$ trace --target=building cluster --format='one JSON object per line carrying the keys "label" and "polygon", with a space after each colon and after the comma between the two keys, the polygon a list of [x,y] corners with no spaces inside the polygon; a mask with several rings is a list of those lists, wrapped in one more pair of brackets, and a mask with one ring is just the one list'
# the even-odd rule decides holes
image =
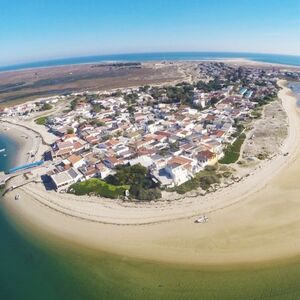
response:
{"label": "building cluster", "polygon": [[[173,187],[182,184],[192,178],[206,166],[215,164],[224,154],[224,150],[227,145],[233,143],[237,137],[237,123],[250,120],[252,111],[262,98],[277,93],[276,78],[278,71],[274,70],[268,71],[252,68],[233,68],[221,63],[208,63],[199,68],[199,72],[206,73],[208,78],[218,76],[218,81],[222,84],[216,88],[212,85],[205,88],[198,84],[190,85],[189,97],[192,93],[192,99],[188,102],[178,101],[164,92],[164,88],[160,88],[163,92],[156,97],[151,93],[152,87],[144,87],[108,92],[89,92],[72,94],[67,97],[72,99],[71,108],[68,112],[62,112],[49,118],[46,125],[49,131],[55,134],[58,138],[51,148],[51,155],[54,162],[53,167],[48,173],[57,190],[65,190],[73,183],[96,177],[103,179],[109,175],[114,174],[116,166],[127,164],[131,165],[140,164],[148,169],[154,181],[158,182],[164,187]],[[11,115],[19,107],[11,108],[7,116]]]}
{"label": "building cluster", "polygon": [[248,121],[251,117],[251,113],[260,98],[277,92],[276,82],[270,74],[265,74],[258,70],[246,73],[246,78],[252,80],[236,80],[220,89],[207,92],[193,87],[193,100],[190,106],[179,102],[169,101],[166,93],[155,99],[148,88],[146,92],[143,88],[121,90],[117,93],[92,93],[76,94],[76,105],[70,112],[49,118],[47,125],[50,131],[57,135],[58,139],[52,146],[51,152],[56,165],[50,174],[57,190],[65,189],[71,184],[80,180],[86,180],[93,177],[104,178],[115,172],[116,166],[126,164],[140,164],[148,169],[152,176],[153,180],[158,181],[164,187],[173,187],[181,184],[192,178],[206,166],[215,164],[224,154],[224,148],[236,139],[237,121]]}
{"label": "building cluster", "polygon": [[61,100],[65,99],[65,97],[63,96],[54,96],[52,97],[42,98],[29,102],[24,103],[9,107],[0,108],[0,116],[5,117],[21,117],[25,118],[30,116],[33,113],[43,110],[43,106],[46,104],[54,104]]}

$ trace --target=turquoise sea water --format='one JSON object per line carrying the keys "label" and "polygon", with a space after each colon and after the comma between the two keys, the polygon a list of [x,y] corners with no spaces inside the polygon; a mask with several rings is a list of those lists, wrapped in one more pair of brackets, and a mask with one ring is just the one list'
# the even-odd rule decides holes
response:
{"label": "turquoise sea water", "polygon": [[285,64],[289,65],[300,66],[300,56],[288,55],[263,54],[251,53],[216,52],[162,52],[160,53],[147,53],[125,54],[103,55],[94,56],[76,57],[42,61],[26,63],[16,65],[4,66],[0,66],[0,71],[6,71],[30,68],[48,67],[66,65],[89,63],[96,63],[116,61],[123,62],[155,61],[162,60],[168,61],[185,60],[199,60],[222,59],[227,59],[242,58],[261,62]]}
{"label": "turquoise sea water", "polygon": [[6,171],[13,166],[14,155],[15,156],[17,152],[17,143],[16,143],[6,135],[0,133],[0,149],[5,149],[5,151],[1,151],[0,154],[0,171]]}
{"label": "turquoise sea water", "polygon": [[180,266],[141,261],[86,249],[60,241],[53,240],[47,236],[38,234],[28,235],[17,224],[16,228],[0,209],[0,299],[7,300],[123,300],[224,300],[266,300],[270,299],[285,300],[295,300],[300,299],[300,259],[260,266],[236,267],[216,267],[212,269]]}
{"label": "turquoise sea water", "polygon": [[[211,269],[146,262],[92,250],[57,239],[51,236],[46,235],[37,228],[27,228],[13,215],[4,210],[0,196],[0,299],[7,300],[129,300],[180,300],[261,300],[272,299],[293,300],[300,299],[300,257],[286,262],[275,262],[267,265],[242,267],[215,267]],[[16,153],[15,142],[0,134],[0,143],[9,149],[7,159],[13,158]],[[2,161],[1,168],[10,166],[10,162]]]}

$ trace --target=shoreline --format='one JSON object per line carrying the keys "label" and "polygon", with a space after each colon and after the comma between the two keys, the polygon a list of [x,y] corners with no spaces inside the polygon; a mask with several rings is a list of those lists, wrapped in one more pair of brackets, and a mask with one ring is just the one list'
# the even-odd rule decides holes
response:
{"label": "shoreline", "polygon": [[1,144],[1,148],[3,148],[6,150],[3,152],[1,152],[0,157],[1,172],[5,172],[6,171],[13,166],[15,162],[12,156],[7,153],[11,153],[11,151],[15,151],[16,154],[18,152],[14,150],[16,149],[20,149],[21,146],[12,138],[10,137],[0,129],[0,138],[2,143]]}
{"label": "shoreline", "polygon": [[24,129],[18,130],[18,128],[14,126],[11,127],[2,121],[1,122],[1,131],[0,129],[1,134],[5,136],[9,139],[13,140],[17,147],[17,149],[15,153],[15,155],[11,156],[10,163],[11,167],[15,167],[15,166],[27,163],[27,154],[30,150],[31,146],[30,146],[32,142],[27,140],[26,139],[21,137],[24,133]]}
{"label": "shoreline", "polygon": [[[1,127],[0,132],[5,136],[11,139],[13,139],[17,146],[17,150],[15,155],[15,159],[12,158],[11,165],[13,167],[24,164],[29,163],[35,160],[36,156],[40,157],[43,149],[40,138],[35,132],[19,124],[16,124],[12,122],[8,122],[4,120],[0,120]],[[29,153],[34,154],[34,157],[30,157]]]}
{"label": "shoreline", "polygon": [[[4,200],[5,207],[13,219],[22,219],[30,228],[38,225],[39,229],[65,240],[103,251],[120,255],[125,255],[136,258],[187,264],[211,264],[259,262],[286,257],[292,257],[299,254],[300,240],[294,241],[292,247],[283,242],[282,238],[288,240],[299,231],[300,226],[294,226],[299,222],[295,217],[295,209],[284,211],[285,206],[281,203],[275,203],[281,207],[278,213],[288,213],[287,217],[278,220],[270,215],[274,208],[272,204],[274,195],[269,197],[270,192],[276,192],[278,177],[297,165],[299,154],[299,145],[300,126],[299,117],[295,108],[295,97],[291,96],[288,88],[284,87],[280,92],[284,107],[288,114],[289,124],[288,136],[282,148],[282,152],[291,152],[287,158],[280,155],[270,161],[265,162],[265,166],[259,168],[259,174],[251,175],[243,181],[235,184],[227,191],[218,191],[205,197],[205,203],[199,203],[196,198],[193,205],[185,199],[180,203],[172,203],[166,202],[166,207],[139,207],[135,208],[123,207],[108,201],[103,203],[102,199],[85,198],[65,199],[64,195],[56,195],[59,200],[54,206],[52,198],[56,196],[52,193],[39,190],[32,184],[18,190],[22,196],[22,201],[13,201],[13,193],[9,193]],[[79,218],[78,208],[84,208],[85,215],[91,215],[95,211],[100,210],[102,220],[112,218],[120,220],[113,225],[103,224],[91,218],[88,222]],[[193,223],[192,216],[204,211],[204,207],[207,211],[211,207],[209,215],[211,220],[208,224],[198,225]],[[74,216],[67,216],[56,211],[64,212],[68,208]],[[133,223],[139,226],[124,226],[129,219]],[[273,234],[269,237],[261,233],[266,230]],[[150,220],[152,224],[145,225],[145,220]],[[266,199],[259,203],[257,199]],[[265,205],[271,205],[268,210]],[[111,215],[105,215],[109,210]],[[281,236],[283,230],[286,236]],[[226,199],[232,200],[227,204]]]}

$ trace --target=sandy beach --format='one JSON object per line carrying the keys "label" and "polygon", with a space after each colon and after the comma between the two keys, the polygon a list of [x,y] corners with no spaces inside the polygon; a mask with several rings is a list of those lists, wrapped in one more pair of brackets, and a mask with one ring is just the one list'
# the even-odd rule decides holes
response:
{"label": "sandy beach", "polygon": [[0,132],[5,135],[9,136],[11,138],[16,142],[18,149],[16,157],[13,160],[13,165],[16,166],[34,161],[36,157],[41,157],[43,151],[45,151],[45,147],[43,147],[42,142],[40,135],[39,135],[28,129],[28,130],[22,126],[9,122],[1,121],[0,126]]}
{"label": "sandy beach", "polygon": [[276,67],[285,68],[288,70],[299,69],[299,66],[288,65],[284,64],[276,63],[271,63],[258,61],[242,58],[238,58],[234,59],[229,59],[213,60],[211,60],[215,62],[217,61],[221,61],[227,64],[232,64],[238,66],[260,66],[272,68],[272,67]]}
{"label": "sandy beach", "polygon": [[[47,191],[39,184],[31,183],[19,189],[21,201],[13,201],[14,192],[8,193],[4,200],[5,207],[10,215],[25,228],[42,233],[46,231],[51,235],[88,247],[121,255],[150,260],[187,264],[221,264],[244,263],[281,259],[297,256],[300,251],[300,223],[298,212],[300,207],[299,188],[297,173],[300,168],[300,120],[296,107],[296,101],[291,92],[281,80],[282,89],[279,94],[284,108],[288,116],[289,124],[288,136],[280,149],[281,154],[262,164],[249,176],[238,183],[203,197],[188,197],[177,200],[162,201],[146,204],[140,204],[90,197],[79,197]],[[209,216],[209,222],[205,224],[194,224],[195,217],[204,213]]]}

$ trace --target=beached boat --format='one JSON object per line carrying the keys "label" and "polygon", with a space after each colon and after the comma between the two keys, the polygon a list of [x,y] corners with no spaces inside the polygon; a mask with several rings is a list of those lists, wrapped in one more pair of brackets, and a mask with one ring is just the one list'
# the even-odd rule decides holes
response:
{"label": "beached boat", "polygon": [[204,223],[208,222],[208,217],[204,215],[195,220],[195,223]]}

